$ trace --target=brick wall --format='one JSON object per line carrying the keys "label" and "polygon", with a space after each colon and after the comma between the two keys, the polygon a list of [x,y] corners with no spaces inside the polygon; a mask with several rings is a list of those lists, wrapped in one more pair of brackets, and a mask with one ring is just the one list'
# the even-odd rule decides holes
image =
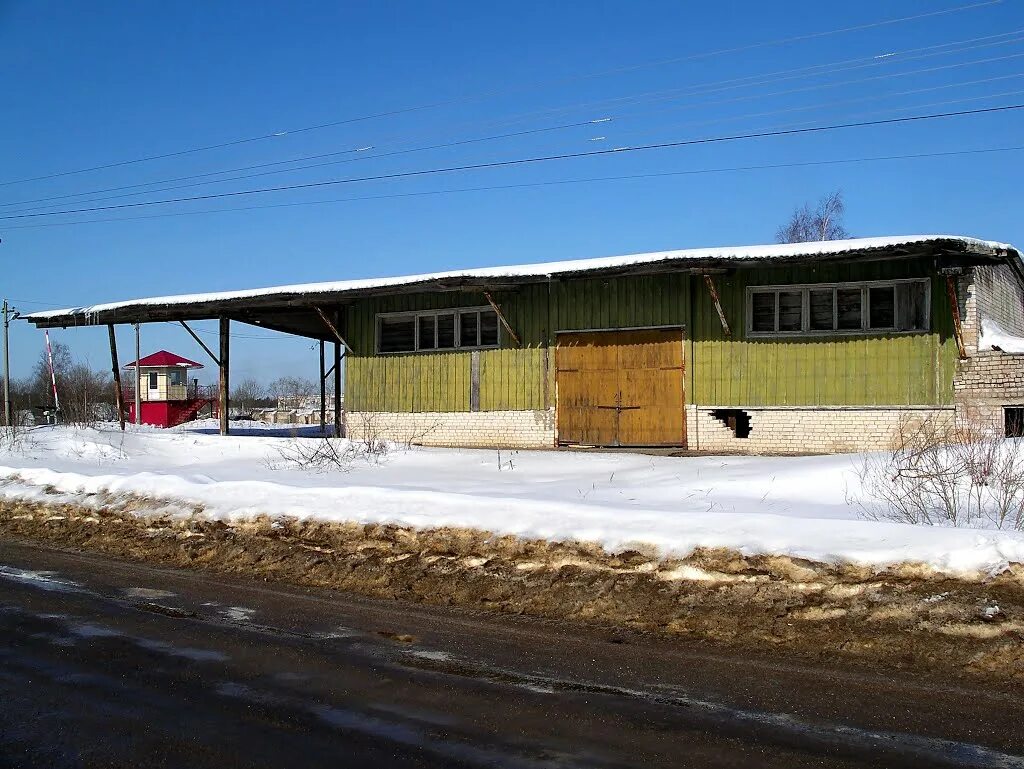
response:
{"label": "brick wall", "polygon": [[1024,406],[1024,356],[1008,354],[996,351],[982,351],[961,362],[954,383],[954,395],[957,409],[966,415],[979,419],[997,429],[1003,429],[1003,406]]}
{"label": "brick wall", "polygon": [[350,412],[346,414],[346,436],[358,440],[371,436],[428,446],[524,448],[551,448],[555,443],[554,409],[529,411],[431,412],[409,413],[377,412]]}
{"label": "brick wall", "polygon": [[689,448],[700,451],[763,454],[833,453],[870,450],[882,450],[890,448],[901,426],[932,416],[951,419],[955,411],[951,408],[914,407],[894,408],[811,407],[807,408],[747,408],[742,410],[750,417],[751,432],[747,438],[737,438],[732,430],[711,414],[718,408],[687,406],[687,425]]}

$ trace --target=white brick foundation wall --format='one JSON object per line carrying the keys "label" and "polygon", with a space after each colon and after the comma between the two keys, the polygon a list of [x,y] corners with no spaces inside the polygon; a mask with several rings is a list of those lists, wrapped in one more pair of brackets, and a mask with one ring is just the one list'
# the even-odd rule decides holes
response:
{"label": "white brick foundation wall", "polygon": [[739,438],[720,420],[712,416],[711,411],[733,407],[697,407],[690,404],[687,408],[687,431],[690,450],[715,452],[772,454],[829,453],[884,449],[890,448],[901,426],[909,420],[919,420],[929,416],[953,418],[954,408],[914,407],[895,408],[875,407],[754,407],[741,409],[751,418],[751,432],[747,438]]}
{"label": "white brick foundation wall", "polygon": [[367,412],[350,412],[346,414],[346,436],[358,440],[371,436],[420,445],[450,447],[551,448],[555,442],[554,409],[531,411],[428,412],[418,413]]}
{"label": "white brick foundation wall", "polygon": [[[953,418],[954,408],[909,407],[903,408],[860,408],[838,407],[778,408],[755,407],[743,409],[751,418],[751,432],[748,438],[738,438],[719,420],[711,416],[712,411],[722,407],[697,407],[690,405],[686,408],[689,449],[710,452],[774,454],[831,453],[889,448],[901,425],[930,415]],[[493,411],[442,413],[437,412],[417,413],[351,412],[346,415],[347,436],[357,440],[372,436],[420,445],[450,447],[550,448],[556,444],[554,409],[543,411]]]}

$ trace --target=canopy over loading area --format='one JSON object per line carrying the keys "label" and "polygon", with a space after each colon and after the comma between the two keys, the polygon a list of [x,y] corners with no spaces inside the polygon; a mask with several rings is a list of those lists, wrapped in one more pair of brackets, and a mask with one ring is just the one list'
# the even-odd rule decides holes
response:
{"label": "canopy over loading area", "polygon": [[[114,325],[171,321],[183,324],[219,369],[221,433],[228,432],[229,329],[231,320],[320,341],[322,395],[326,377],[333,373],[336,393],[342,393],[341,360],[345,350],[351,350],[346,333],[344,308],[358,299],[416,293],[471,292],[481,297],[480,305],[493,307],[503,326],[504,337],[517,342],[516,333],[491,297],[492,293],[516,291],[525,286],[570,279],[682,272],[703,275],[717,306],[713,277],[741,267],[781,264],[840,262],[932,257],[938,269],[1003,262],[1022,272],[1020,254],[1008,244],[956,236],[935,235],[855,239],[825,242],[679,250],[592,259],[454,271],[395,277],[280,286],[268,288],[159,297],[89,305],[26,315],[25,319],[40,329],[106,325],[110,330],[113,371],[119,381]],[[632,423],[638,419],[626,413],[636,398],[626,393],[632,388],[647,394],[675,392],[679,374],[663,373],[658,382],[638,383],[624,373],[628,386],[611,386],[594,405],[593,421],[571,427],[582,435],[588,430],[597,430],[603,436],[611,430],[613,443],[633,442],[628,432],[655,428]],[[548,346],[567,350],[557,361],[559,386],[571,391],[573,366],[568,363],[574,345],[551,330]],[[681,371],[684,363],[672,351],[679,345],[665,336],[650,342],[663,344],[664,360],[639,368],[665,372]],[[188,326],[189,321],[218,320],[220,325],[219,350],[213,352]],[[649,438],[660,443],[685,432],[685,425],[672,423]],[[602,369],[598,351],[604,344],[587,345],[591,356],[576,362],[585,367]],[[335,434],[341,431],[340,398],[335,398]],[[327,369],[324,348],[333,344],[333,368]],[[719,311],[724,329],[728,332],[726,317]]]}

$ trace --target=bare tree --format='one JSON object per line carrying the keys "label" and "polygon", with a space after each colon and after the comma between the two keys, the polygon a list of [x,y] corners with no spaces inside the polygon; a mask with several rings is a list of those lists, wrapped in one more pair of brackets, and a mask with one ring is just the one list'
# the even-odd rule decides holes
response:
{"label": "bare tree", "polygon": [[301,407],[305,401],[319,395],[319,389],[316,383],[312,380],[296,377],[286,376],[273,381],[269,387],[270,395],[278,401],[278,405],[285,407]]}
{"label": "bare tree", "polygon": [[808,203],[796,209],[788,223],[778,229],[776,235],[777,241],[781,243],[793,243],[844,239],[850,236],[842,221],[846,210],[842,192],[838,190],[822,197],[814,209]]}
{"label": "bare tree", "polygon": [[[73,423],[90,424],[98,420],[107,420],[117,418],[112,378],[109,372],[96,372],[86,363],[74,361],[67,344],[56,342],[52,345],[53,355],[53,372],[60,401],[62,421]],[[43,349],[29,380],[12,385],[12,399],[19,410],[50,408],[54,406],[49,358]]]}
{"label": "bare tree", "polygon": [[235,385],[230,396],[230,404],[243,413],[251,413],[253,409],[271,404],[266,388],[256,380],[249,378],[242,381]]}

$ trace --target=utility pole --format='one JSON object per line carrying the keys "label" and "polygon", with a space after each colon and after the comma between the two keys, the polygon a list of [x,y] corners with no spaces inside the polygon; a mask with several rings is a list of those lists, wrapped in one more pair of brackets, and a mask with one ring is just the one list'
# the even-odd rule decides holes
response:
{"label": "utility pole", "polygon": [[141,358],[140,349],[140,323],[134,323],[135,337],[135,354],[136,358],[135,367],[135,424],[142,425],[141,416],[141,368],[139,364]]}
{"label": "utility pole", "polygon": [[12,407],[10,393],[9,337],[9,330],[10,320],[18,317],[18,312],[13,308],[9,306],[8,300],[4,299],[2,307],[3,321],[3,357],[4,361],[3,378],[4,410],[4,424],[9,427],[13,424],[12,419]]}

